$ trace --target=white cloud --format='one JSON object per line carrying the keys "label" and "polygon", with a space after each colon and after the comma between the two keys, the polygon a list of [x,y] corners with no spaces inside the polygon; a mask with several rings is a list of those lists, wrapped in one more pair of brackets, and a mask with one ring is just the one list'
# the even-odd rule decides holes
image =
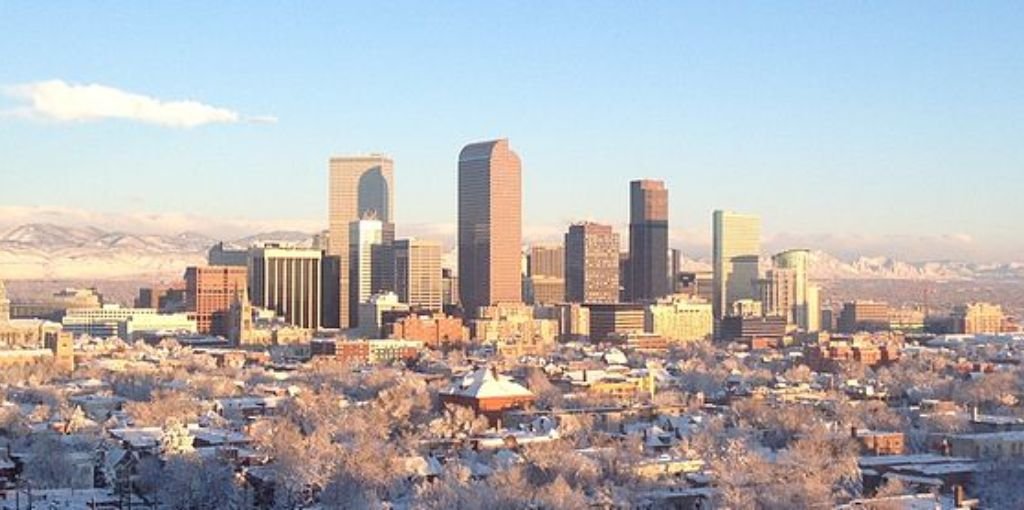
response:
{"label": "white cloud", "polygon": [[229,109],[207,105],[193,100],[183,100],[167,101],[98,84],[81,85],[68,83],[61,80],[49,80],[5,87],[3,91],[5,95],[28,103],[12,112],[18,115],[67,122],[109,119],[124,119],[177,128],[189,128],[212,123],[265,122],[275,122],[276,118],[269,116],[246,117]]}

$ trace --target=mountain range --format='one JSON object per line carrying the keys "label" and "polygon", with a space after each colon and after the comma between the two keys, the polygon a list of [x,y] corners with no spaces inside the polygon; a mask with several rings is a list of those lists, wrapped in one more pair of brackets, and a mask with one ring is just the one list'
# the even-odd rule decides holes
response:
{"label": "mountain range", "polygon": [[[20,225],[0,232],[0,279],[111,279],[149,277],[166,279],[180,277],[186,266],[204,264],[207,250],[219,240],[192,231],[173,235],[137,234],[105,230],[97,227],[73,227],[42,223]],[[908,262],[886,257],[861,256],[851,260],[843,260],[822,251],[812,251],[810,274],[813,279],[824,280],[851,279],[941,280],[1024,279],[1024,263],[985,264],[951,261]],[[227,246],[245,247],[259,242],[280,241],[307,246],[312,242],[312,234],[293,231],[274,231],[226,241]],[[710,270],[710,261],[698,258],[686,260],[685,268],[692,270]]]}

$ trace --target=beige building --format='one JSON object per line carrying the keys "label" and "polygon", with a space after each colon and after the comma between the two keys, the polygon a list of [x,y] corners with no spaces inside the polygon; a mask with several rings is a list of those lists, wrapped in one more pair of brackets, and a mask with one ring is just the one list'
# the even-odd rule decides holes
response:
{"label": "beige building", "polygon": [[590,309],[580,303],[562,303],[554,305],[534,307],[534,317],[553,320],[557,321],[559,330],[559,339],[566,342],[571,341],[581,341],[589,339],[590,333]]}
{"label": "beige building", "polygon": [[774,268],[767,271],[764,279],[760,280],[761,299],[765,315],[785,318],[788,324],[796,326],[796,308],[795,301],[796,297],[797,277],[795,270],[786,268]]}
{"label": "beige building", "polygon": [[759,216],[718,210],[713,213],[713,253],[714,293],[713,306],[716,319],[720,319],[728,313],[734,302],[744,299],[756,299],[760,298],[757,286],[759,275],[760,239],[761,222]]}
{"label": "beige building", "polygon": [[671,296],[648,306],[645,315],[645,331],[661,337],[671,342],[676,341],[684,342],[705,340],[710,338],[713,333],[713,315],[711,303],[698,299],[692,299],[685,296]]}
{"label": "beige building", "polygon": [[522,302],[521,287],[521,241],[522,235],[521,212],[522,204],[521,181],[521,163],[517,154],[510,149],[507,138],[467,145],[460,153],[458,167],[458,254],[459,296],[467,316],[478,317],[480,307],[506,303],[518,303]]}
{"label": "beige building", "polygon": [[809,283],[810,251],[803,249],[786,250],[772,257],[774,270],[784,270],[792,272],[792,286],[789,292],[788,300],[790,309],[785,316],[802,331],[815,332],[820,329],[820,303],[819,288]]}
{"label": "beige building", "polygon": [[971,303],[955,306],[952,316],[954,324],[954,332],[962,334],[992,334],[1002,332],[1005,317],[1001,306],[987,303]]}
{"label": "beige building", "polygon": [[72,336],[69,332],[63,331],[60,324],[40,319],[10,319],[10,304],[3,281],[0,281],[0,368],[18,365],[26,365],[38,363],[51,363],[59,369],[71,372],[74,368],[74,348]]}
{"label": "beige building", "polygon": [[358,336],[365,338],[378,338],[382,337],[383,313],[388,312],[406,312],[410,309],[409,305],[399,301],[399,297],[393,291],[372,295],[358,305],[358,326],[355,330]]}
{"label": "beige building", "polygon": [[528,265],[528,272],[529,276],[537,276],[559,278],[564,278],[565,274],[564,260],[565,258],[565,250],[563,246],[553,245],[535,245],[530,247]]}
{"label": "beige building", "polygon": [[[369,216],[375,217],[384,224],[384,235],[389,241],[394,239],[394,192],[393,161],[386,156],[373,154],[365,156],[348,156],[331,158],[329,162],[328,232],[327,255],[339,257],[338,311],[336,324],[324,324],[329,327],[348,328],[351,314],[349,279],[350,271],[349,252],[350,248],[349,235],[351,223]],[[332,312],[332,323],[335,316]]]}
{"label": "beige building", "polygon": [[502,353],[525,354],[543,354],[554,344],[559,332],[558,324],[555,320],[535,318],[531,307],[521,304],[501,304],[481,308],[479,318],[471,322],[471,331],[473,338],[480,342],[495,344]]}
{"label": "beige building", "polygon": [[441,260],[441,244],[433,241],[409,239],[396,241],[394,248],[395,291],[400,301],[407,304],[414,309],[420,310],[441,311],[443,303],[443,294]]}
{"label": "beige building", "polygon": [[263,247],[250,248],[248,270],[250,299],[253,305],[273,311],[289,323],[304,329],[318,329],[321,325],[321,272],[322,252],[317,250],[287,247],[270,244]]}

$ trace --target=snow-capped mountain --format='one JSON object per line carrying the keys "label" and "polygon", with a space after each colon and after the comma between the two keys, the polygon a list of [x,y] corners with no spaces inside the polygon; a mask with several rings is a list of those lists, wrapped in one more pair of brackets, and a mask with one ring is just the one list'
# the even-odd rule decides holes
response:
{"label": "snow-capped mountain", "polygon": [[[146,277],[179,278],[187,266],[205,264],[207,249],[218,241],[202,234],[187,232],[175,235],[137,234],[105,230],[95,227],[70,227],[51,224],[24,224],[0,232],[0,279],[85,279]],[[984,264],[953,261],[907,262],[891,258],[862,256],[852,260],[843,260],[822,251],[811,251],[810,277],[817,280],[881,279],[941,281],[946,280],[1024,279],[1024,263]],[[226,245],[240,248],[267,242],[283,242],[307,247],[312,244],[312,235],[294,231],[274,231],[226,241]],[[696,271],[711,271],[710,261],[686,258],[683,270]]]}
{"label": "snow-capped mountain", "polygon": [[[0,279],[68,279],[91,278],[125,278],[143,276],[170,278],[180,277],[186,266],[204,264],[207,250],[217,241],[204,235],[188,232],[170,236],[106,231],[95,227],[68,227],[49,224],[25,224],[0,232]],[[311,235],[295,232],[273,232],[231,241],[227,244],[243,247],[261,241],[282,241],[308,245]]]}

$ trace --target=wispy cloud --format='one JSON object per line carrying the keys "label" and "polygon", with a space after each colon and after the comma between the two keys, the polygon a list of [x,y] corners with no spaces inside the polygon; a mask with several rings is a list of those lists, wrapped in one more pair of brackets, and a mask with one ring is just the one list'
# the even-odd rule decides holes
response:
{"label": "wispy cloud", "polygon": [[7,86],[2,89],[4,95],[27,103],[8,113],[33,118],[40,118],[64,122],[86,121],[108,119],[123,119],[177,128],[190,128],[207,124],[249,122],[276,122],[276,118],[264,115],[247,117],[233,110],[209,105],[193,100],[178,100],[168,101],[99,84],[70,84],[59,79]]}

